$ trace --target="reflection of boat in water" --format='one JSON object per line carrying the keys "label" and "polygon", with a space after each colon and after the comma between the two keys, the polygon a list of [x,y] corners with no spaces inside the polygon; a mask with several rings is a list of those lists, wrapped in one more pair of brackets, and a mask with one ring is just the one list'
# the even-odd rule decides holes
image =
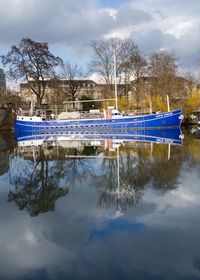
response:
{"label": "reflection of boat in water", "polygon": [[180,128],[175,128],[173,129],[156,129],[146,130],[148,129],[140,130],[110,130],[109,132],[102,130],[93,130],[88,133],[82,133],[79,131],[72,131],[68,132],[64,131],[59,131],[52,133],[40,132],[42,133],[34,133],[34,131],[15,131],[15,137],[17,141],[19,146],[23,146],[40,145],[44,142],[53,141],[59,141],[96,140],[114,140],[123,142],[134,141],[153,142],[158,143],[177,144],[182,144],[182,139],[183,137]]}

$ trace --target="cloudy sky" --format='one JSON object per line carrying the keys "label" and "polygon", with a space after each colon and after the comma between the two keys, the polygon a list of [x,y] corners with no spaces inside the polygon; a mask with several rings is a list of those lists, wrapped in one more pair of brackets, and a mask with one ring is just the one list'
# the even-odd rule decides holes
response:
{"label": "cloudy sky", "polygon": [[108,38],[112,36],[118,36],[124,38],[132,38],[143,53],[148,54],[155,51],[162,50],[173,50],[179,58],[182,67],[182,71],[198,71],[197,60],[198,54],[200,57],[200,0],[194,0],[103,0],[13,0],[0,0],[0,54],[5,54],[13,43],[19,42],[22,38],[29,37],[37,41],[45,41],[49,43],[51,51],[65,60],[70,59],[83,64],[87,63],[91,54],[90,42],[94,39]]}

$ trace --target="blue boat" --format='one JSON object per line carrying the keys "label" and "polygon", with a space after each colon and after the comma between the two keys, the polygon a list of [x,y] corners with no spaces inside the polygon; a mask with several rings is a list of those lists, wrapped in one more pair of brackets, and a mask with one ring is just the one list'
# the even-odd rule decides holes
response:
{"label": "blue boat", "polygon": [[115,129],[119,130],[126,129],[149,129],[178,128],[181,126],[182,116],[182,109],[177,109],[172,111],[164,113],[160,112],[147,115],[131,116],[123,116],[122,113],[117,110],[111,110],[106,114],[93,118],[81,118],[81,114],[77,119],[72,118],[64,119],[51,119],[51,116],[46,117],[42,116],[30,116],[20,115],[16,117],[15,124],[15,131],[33,131],[39,133],[53,132],[62,130],[63,131],[77,131],[86,133],[95,130],[109,131]]}

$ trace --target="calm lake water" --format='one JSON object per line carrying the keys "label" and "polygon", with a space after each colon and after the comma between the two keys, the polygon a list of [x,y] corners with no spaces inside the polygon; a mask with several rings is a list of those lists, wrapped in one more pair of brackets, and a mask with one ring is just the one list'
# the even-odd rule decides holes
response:
{"label": "calm lake water", "polygon": [[194,130],[184,132],[184,139],[182,144],[173,145],[167,144],[135,141],[91,140],[78,141],[75,136],[74,141],[39,141],[33,146],[29,143],[17,143],[11,135],[0,135],[0,279],[44,279],[163,279],[200,279],[200,132]]}

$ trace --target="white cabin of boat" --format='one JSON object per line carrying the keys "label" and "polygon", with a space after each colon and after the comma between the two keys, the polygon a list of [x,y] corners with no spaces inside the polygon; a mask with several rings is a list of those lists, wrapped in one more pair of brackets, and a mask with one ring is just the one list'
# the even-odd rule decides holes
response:
{"label": "white cabin of boat", "polygon": [[26,113],[21,112],[17,115],[16,119],[18,120],[31,121],[35,122],[40,121],[51,120],[69,120],[86,119],[90,119],[94,118],[95,119],[99,118],[104,119],[112,119],[119,118],[123,117],[123,115],[120,111],[115,109],[112,107],[108,107],[108,109],[106,110],[100,111],[99,109],[93,110],[91,110],[87,112],[76,112],[78,111],[70,112],[61,112],[60,114],[56,115],[52,113],[53,114],[47,114],[45,110],[36,110],[36,112],[24,112]]}

